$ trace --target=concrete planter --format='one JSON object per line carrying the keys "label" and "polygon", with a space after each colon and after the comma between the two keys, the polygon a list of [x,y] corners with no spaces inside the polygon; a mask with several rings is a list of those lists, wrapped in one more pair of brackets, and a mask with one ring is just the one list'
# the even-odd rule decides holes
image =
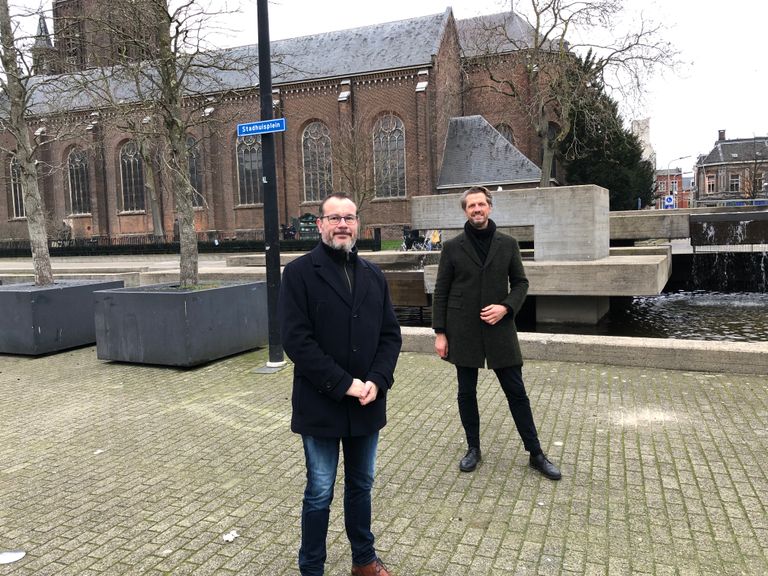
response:
{"label": "concrete planter", "polygon": [[267,306],[267,288],[265,282],[237,283],[216,283],[212,288],[188,290],[178,288],[177,284],[169,283],[96,292],[96,329],[97,357],[102,360],[189,367],[266,345],[268,341]]}
{"label": "concrete planter", "polygon": [[41,355],[91,344],[96,341],[94,323],[94,291],[123,287],[123,281],[102,281],[60,280],[49,286],[37,286],[32,283],[6,284],[0,286],[0,353],[27,355]]}

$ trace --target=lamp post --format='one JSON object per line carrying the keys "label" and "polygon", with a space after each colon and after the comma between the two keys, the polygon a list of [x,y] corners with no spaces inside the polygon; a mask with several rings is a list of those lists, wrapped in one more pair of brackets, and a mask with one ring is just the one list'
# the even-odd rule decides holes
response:
{"label": "lamp post", "polygon": [[[286,364],[284,359],[277,316],[277,308],[280,285],[280,256],[275,157],[274,133],[268,133],[261,135],[264,197],[264,224],[265,252],[267,279],[269,360],[266,369],[280,369]],[[261,106],[260,120],[271,120],[273,116],[271,57],[267,0],[257,0],[258,60],[260,102]]]}
{"label": "lamp post", "polygon": [[[670,179],[670,175],[671,163],[684,159],[690,158],[691,156],[692,155],[687,155],[685,156],[673,159],[668,163],[667,176],[667,194],[671,194]],[[676,201],[675,203],[675,208],[676,206]]]}

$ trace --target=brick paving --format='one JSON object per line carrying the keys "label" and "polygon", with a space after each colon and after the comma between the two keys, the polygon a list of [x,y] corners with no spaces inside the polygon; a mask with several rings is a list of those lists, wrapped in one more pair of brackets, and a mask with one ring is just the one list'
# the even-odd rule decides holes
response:
{"label": "brick paving", "polygon": [[[538,361],[527,361],[524,372],[543,445],[564,470],[562,482],[550,482],[531,470],[492,372],[480,371],[483,461],[474,474],[460,474],[457,463],[465,448],[456,408],[453,367],[433,356],[402,353],[390,402],[390,423],[382,434],[374,499],[374,529],[379,553],[398,576],[571,575],[608,576],[637,575],[768,575],[768,379],[761,377]],[[290,367],[275,374],[253,373],[267,361],[266,349],[243,354],[191,370],[101,362],[92,346],[41,358],[0,357],[0,551],[26,550],[26,558],[0,567],[0,575],[295,575],[304,469],[299,439],[289,431]],[[349,575],[349,551],[343,529],[340,485],[333,508],[327,575]],[[234,529],[240,535],[231,543],[221,537]]]}

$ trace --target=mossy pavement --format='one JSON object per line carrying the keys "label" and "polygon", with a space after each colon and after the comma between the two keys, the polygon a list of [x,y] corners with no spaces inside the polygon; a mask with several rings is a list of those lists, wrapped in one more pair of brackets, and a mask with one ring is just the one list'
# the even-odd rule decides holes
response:
{"label": "mossy pavement", "polygon": [[[455,401],[456,385],[452,366],[430,354],[402,353],[389,399],[389,423],[381,435],[374,498],[374,530],[379,554],[397,576],[570,575],[609,576],[768,575],[768,377],[528,360],[523,372],[544,447],[563,472],[563,481],[553,483],[531,470],[493,372],[480,371],[483,462],[473,474],[459,473],[458,462],[465,448]],[[24,550],[24,559],[0,567],[0,575],[242,575],[295,576],[304,470],[300,439],[289,431],[291,366],[273,374],[255,373],[268,360],[266,349],[242,354],[188,370],[97,361],[94,346],[37,358],[0,355],[0,551]],[[341,515],[342,487],[339,482],[333,507],[326,575],[349,575],[350,557]],[[230,543],[222,537],[234,530],[239,535]]]}

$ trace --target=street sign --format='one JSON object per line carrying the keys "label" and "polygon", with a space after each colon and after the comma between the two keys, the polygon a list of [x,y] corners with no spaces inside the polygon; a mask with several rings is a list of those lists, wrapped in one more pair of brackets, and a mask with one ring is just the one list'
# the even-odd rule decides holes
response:
{"label": "street sign", "polygon": [[237,136],[241,137],[267,133],[281,132],[286,130],[286,123],[285,118],[275,118],[277,119],[259,121],[241,124],[237,124]]}
{"label": "street sign", "polygon": [[664,197],[663,204],[663,208],[667,209],[674,208],[674,196],[672,195],[668,195]]}

